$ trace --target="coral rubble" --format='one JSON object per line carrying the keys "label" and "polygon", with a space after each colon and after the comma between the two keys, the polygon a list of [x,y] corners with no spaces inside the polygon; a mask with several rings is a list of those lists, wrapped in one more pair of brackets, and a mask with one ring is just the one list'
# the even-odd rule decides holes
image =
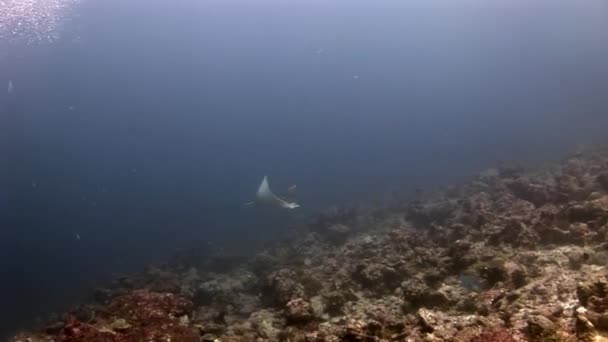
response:
{"label": "coral rubble", "polygon": [[[118,280],[106,288],[96,290],[96,300],[37,331],[17,334],[11,341],[99,342],[172,341],[476,341],[608,341],[608,241],[608,151],[593,150],[571,156],[556,164],[539,169],[505,168],[485,171],[468,183],[446,189],[409,202],[398,202],[367,207],[333,208],[319,215],[303,235],[263,250],[247,260],[215,258],[192,251],[180,254],[176,261]],[[214,267],[223,262],[231,267]]]}

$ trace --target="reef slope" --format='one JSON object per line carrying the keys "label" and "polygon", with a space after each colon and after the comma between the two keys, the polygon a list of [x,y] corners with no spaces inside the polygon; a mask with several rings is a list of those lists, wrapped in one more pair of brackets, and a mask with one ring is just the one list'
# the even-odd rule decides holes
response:
{"label": "reef slope", "polygon": [[407,201],[394,201],[380,205],[328,209],[307,226],[307,231],[259,252],[244,261],[220,255],[211,256],[196,249],[181,253],[169,262],[117,280],[106,288],[96,290],[94,300],[56,318],[36,331],[18,333],[11,341],[101,342],[170,341],[494,341],[608,341],[608,191],[608,150],[597,149],[570,156],[557,163],[534,169],[503,167],[485,171],[466,184],[451,187]]}

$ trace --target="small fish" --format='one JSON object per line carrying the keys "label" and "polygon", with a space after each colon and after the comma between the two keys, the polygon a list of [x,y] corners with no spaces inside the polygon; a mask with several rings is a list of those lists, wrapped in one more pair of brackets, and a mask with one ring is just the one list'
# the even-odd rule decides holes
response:
{"label": "small fish", "polygon": [[9,80],[8,83],[7,91],[9,95],[10,94],[14,91],[14,86],[12,80]]}
{"label": "small fish", "polygon": [[358,75],[353,75],[352,78],[356,80],[357,80],[361,77]]}
{"label": "small fish", "polygon": [[69,111],[73,111],[77,108],[73,105],[70,105],[68,108]]}
{"label": "small fish", "polygon": [[319,55],[323,54],[324,50],[323,48],[318,48],[320,49],[317,49],[315,53],[318,55]]}
{"label": "small fish", "polygon": [[77,240],[81,240],[81,236],[77,233],[75,233],[75,237]]}

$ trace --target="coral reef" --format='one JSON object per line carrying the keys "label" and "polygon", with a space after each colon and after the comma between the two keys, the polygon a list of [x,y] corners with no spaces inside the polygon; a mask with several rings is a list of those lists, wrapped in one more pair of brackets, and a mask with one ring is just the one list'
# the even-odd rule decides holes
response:
{"label": "coral reef", "polygon": [[145,290],[134,290],[126,294],[116,296],[105,305],[97,310],[85,320],[76,317],[73,312],[66,314],[63,320],[47,327],[46,332],[55,336],[49,336],[20,334],[12,339],[12,341],[34,342],[39,341],[70,342],[109,342],[142,341],[164,342],[170,340],[188,342],[199,342],[199,330],[189,322],[193,307],[192,302],[185,298],[175,294],[152,292]]}
{"label": "coral reef", "polygon": [[95,301],[49,323],[43,330],[16,334],[11,341],[99,342],[172,341],[480,341],[499,342],[534,341],[608,341],[608,241],[608,151],[596,149],[570,156],[558,163],[535,169],[516,167],[486,170],[469,182],[419,197],[414,200],[348,208],[331,208],[319,215],[301,235],[259,251],[251,258],[233,257],[194,249],[180,254],[167,264],[149,268],[141,273],[123,277],[95,292]]}

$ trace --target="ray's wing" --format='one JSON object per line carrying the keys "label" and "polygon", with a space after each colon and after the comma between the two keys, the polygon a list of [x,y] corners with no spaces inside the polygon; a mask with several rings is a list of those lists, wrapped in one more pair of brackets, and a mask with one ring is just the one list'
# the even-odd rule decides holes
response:
{"label": "ray's wing", "polygon": [[267,176],[264,176],[264,177],[259,187],[256,195],[256,199],[260,202],[266,203],[269,204],[279,204],[282,200],[273,193],[270,188],[268,183]]}
{"label": "ray's wing", "polygon": [[270,188],[268,183],[267,176],[264,176],[263,180],[258,189],[256,196],[256,201],[262,203],[280,207],[293,209],[299,206],[295,203],[290,203],[280,198],[273,193]]}

